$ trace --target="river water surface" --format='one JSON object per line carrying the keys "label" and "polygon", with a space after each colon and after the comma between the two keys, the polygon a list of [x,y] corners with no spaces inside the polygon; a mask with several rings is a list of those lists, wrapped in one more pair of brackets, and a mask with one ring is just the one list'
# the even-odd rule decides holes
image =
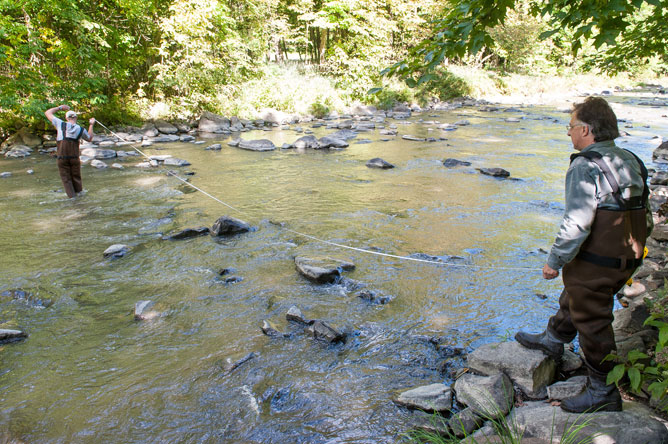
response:
{"label": "river water surface", "polygon": [[[542,280],[540,272],[563,212],[563,180],[572,149],[565,128],[570,115],[554,108],[532,107],[490,113],[466,107],[447,112],[425,112],[397,124],[400,136],[385,142],[377,130],[360,134],[346,150],[249,152],[225,145],[229,139],[209,139],[202,145],[175,143],[146,148],[146,154],[170,154],[193,163],[178,172],[194,171],[191,182],[239,211],[231,209],[167,176],[163,167],[146,171],[135,167],[137,157],[123,161],[125,170],[83,168],[85,196],[69,201],[62,192],[54,159],[37,154],[23,160],[0,160],[0,170],[14,173],[0,182],[0,328],[22,328],[31,336],[22,342],[4,345],[0,352],[0,437],[34,443],[136,443],[150,442],[239,443],[396,443],[419,416],[391,403],[397,391],[437,382],[451,383],[451,370],[462,365],[461,359],[438,352],[428,337],[440,337],[442,344],[469,350],[485,343],[507,339],[522,327],[537,331],[557,306],[559,282]],[[324,255],[353,261],[357,268],[344,276],[394,299],[386,305],[368,304],[348,285],[314,285],[295,272],[294,256]],[[228,238],[201,237],[182,241],[163,241],[161,235],[190,227],[209,226],[221,215],[237,217],[256,227],[252,232]],[[285,320],[285,312],[295,304],[308,318],[324,320],[347,332],[347,342],[337,345],[322,344]],[[665,109],[656,109],[657,123],[633,122],[632,135],[617,140],[651,165],[651,152],[668,126],[657,118]],[[425,254],[441,259],[444,265],[418,263],[333,247],[289,232],[282,227],[350,246],[397,255]],[[269,138],[278,146],[302,136],[291,129],[242,133],[245,139]],[[153,300],[162,317],[142,322],[133,321],[133,305],[140,300]],[[502,167],[518,180],[501,180],[479,174],[475,167]],[[102,251],[119,242],[133,248],[123,259],[103,259]],[[267,319],[292,337],[276,339],[264,336],[259,327]],[[449,123],[467,118],[471,124],[448,132],[419,120]],[[390,170],[368,169],[364,163],[377,156],[397,166]],[[472,167],[445,168],[441,160],[450,157],[472,162]],[[217,271],[228,267],[242,281],[227,284]],[[402,134],[448,139],[422,143],[400,139]],[[614,97],[630,111],[639,97]],[[230,372],[228,366],[251,353],[253,357]],[[203,150],[215,141],[224,144],[221,152]],[[318,138],[334,131],[321,127],[312,129]]]}

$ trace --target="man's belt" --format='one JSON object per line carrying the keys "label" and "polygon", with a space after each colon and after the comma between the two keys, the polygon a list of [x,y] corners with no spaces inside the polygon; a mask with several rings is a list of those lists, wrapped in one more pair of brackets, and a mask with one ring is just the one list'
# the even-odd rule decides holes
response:
{"label": "man's belt", "polygon": [[643,260],[642,258],[634,258],[630,259],[626,258],[615,258],[606,256],[602,256],[586,251],[581,251],[576,257],[583,260],[603,267],[615,269],[628,270],[634,269],[638,267],[642,264]]}

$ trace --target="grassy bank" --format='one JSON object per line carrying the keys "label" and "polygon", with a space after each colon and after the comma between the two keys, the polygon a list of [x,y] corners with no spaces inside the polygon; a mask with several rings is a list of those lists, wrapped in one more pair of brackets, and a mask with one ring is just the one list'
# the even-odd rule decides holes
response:
{"label": "grassy bank", "polygon": [[[627,89],[650,83],[668,86],[668,78],[658,78],[650,75],[634,76],[623,74],[612,77],[598,74],[538,75],[503,74],[493,71],[464,66],[452,65],[442,72],[441,78],[430,85],[411,89],[398,79],[384,80],[382,92],[355,99],[353,92],[337,86],[336,80],[322,75],[310,66],[288,65],[268,65],[264,70],[261,77],[238,85],[221,87],[215,97],[208,98],[203,108],[229,116],[234,115],[244,118],[254,118],[262,108],[273,108],[290,113],[321,116],[331,111],[343,112],[352,104],[361,102],[387,109],[400,102],[417,103],[424,105],[434,100],[446,100],[463,96],[505,103],[549,103],[586,93],[596,93],[617,88]],[[201,110],[189,104],[187,98],[173,98],[151,103],[143,98],[138,101],[141,120],[160,118],[185,119],[196,117]]]}
{"label": "grassy bank", "polygon": [[[137,95],[120,98],[116,97],[92,110],[79,109],[75,100],[69,104],[86,114],[90,113],[107,124],[117,123],[139,125],[144,121],[157,119],[190,120],[198,118],[204,109],[223,115],[254,119],[263,108],[272,108],[289,113],[321,117],[331,112],[345,113],[350,106],[359,103],[370,104],[388,110],[398,103],[416,103],[423,106],[436,100],[448,100],[459,97],[469,97],[503,103],[524,104],[554,104],[585,93],[592,93],[619,88],[627,89],[648,83],[668,86],[668,78],[658,78],[648,74],[632,76],[625,74],[612,77],[597,74],[537,75],[504,74],[496,71],[451,64],[434,82],[411,89],[398,79],[382,79],[377,82],[383,89],[375,94],[368,94],[360,97],[358,92],[343,87],[333,78],[322,75],[312,65],[280,64],[267,64],[258,77],[240,84],[219,86],[215,94],[205,97],[201,95],[163,98],[143,96],[140,90]],[[18,120],[11,125],[4,125],[6,135],[26,124],[39,130],[47,124],[42,118],[35,121]]]}

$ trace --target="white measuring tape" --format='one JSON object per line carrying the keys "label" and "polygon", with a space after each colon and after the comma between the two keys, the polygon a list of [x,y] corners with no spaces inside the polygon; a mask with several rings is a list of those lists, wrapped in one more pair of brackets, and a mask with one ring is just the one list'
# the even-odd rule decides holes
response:
{"label": "white measuring tape", "polygon": [[[488,269],[526,271],[542,271],[542,268],[519,267],[502,267],[486,266],[467,264],[456,264],[445,262],[390,254],[378,252],[329,241],[304,233],[280,226],[283,230],[315,241],[340,248],[356,251],[369,254],[397,259],[450,267]],[[187,180],[180,177],[172,171],[167,171],[168,175],[174,177],[190,187],[200,192],[221,204],[245,216],[251,217],[250,215],[226,203],[200,188],[192,184]],[[131,145],[135,150],[150,161],[151,158],[135,146],[136,144],[123,138],[100,122],[96,120],[96,122],[116,137]]]}

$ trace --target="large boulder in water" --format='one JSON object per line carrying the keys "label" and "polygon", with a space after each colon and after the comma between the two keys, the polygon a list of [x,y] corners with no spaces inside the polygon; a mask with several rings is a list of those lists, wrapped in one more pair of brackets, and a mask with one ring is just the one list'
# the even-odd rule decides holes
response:
{"label": "large boulder in water", "polygon": [[117,152],[112,149],[90,148],[86,148],[80,151],[80,156],[85,156],[100,160],[103,159],[113,158],[117,157]]}
{"label": "large boulder in water", "polygon": [[175,134],[179,132],[178,128],[175,126],[163,120],[157,120],[155,123],[155,128],[156,126],[157,130],[164,134]]}
{"label": "large boulder in water", "polygon": [[314,338],[325,342],[334,343],[342,341],[345,339],[345,335],[335,328],[324,321],[316,320],[307,330]]}
{"label": "large boulder in water", "polygon": [[230,132],[230,120],[224,117],[205,111],[201,116],[199,120],[198,130],[201,132],[215,133]]}
{"label": "large boulder in water", "polygon": [[505,178],[510,176],[510,172],[501,168],[477,168],[480,173],[486,175]]}
{"label": "large boulder in water", "polygon": [[210,234],[213,236],[231,235],[250,231],[251,228],[250,225],[245,222],[235,218],[228,216],[222,216],[214,223],[210,230]]}
{"label": "large boulder in water", "polygon": [[5,157],[10,158],[23,158],[31,155],[33,150],[29,147],[25,145],[15,145],[10,148],[10,150],[5,153]]}
{"label": "large boulder in water", "polygon": [[270,140],[266,139],[261,139],[257,140],[240,140],[237,147],[242,149],[254,151],[270,151],[276,149],[275,145]]}
{"label": "large boulder in water", "polygon": [[319,149],[321,146],[318,140],[315,136],[311,135],[307,135],[300,138],[293,143],[293,147],[299,149]]}
{"label": "large boulder in water", "polygon": [[347,148],[349,145],[345,140],[336,138],[331,136],[325,136],[319,139],[320,148],[326,149],[329,148],[338,149]]}
{"label": "large boulder in water", "polygon": [[355,266],[353,263],[337,259],[326,257],[309,258],[307,257],[295,257],[295,264],[298,272],[308,279],[314,282],[323,284],[336,282],[341,275],[341,271],[347,271],[354,270]]}
{"label": "large boulder in water", "polygon": [[390,169],[395,167],[394,165],[386,161],[381,158],[374,158],[369,160],[366,164],[367,167],[371,168],[386,169]]}

